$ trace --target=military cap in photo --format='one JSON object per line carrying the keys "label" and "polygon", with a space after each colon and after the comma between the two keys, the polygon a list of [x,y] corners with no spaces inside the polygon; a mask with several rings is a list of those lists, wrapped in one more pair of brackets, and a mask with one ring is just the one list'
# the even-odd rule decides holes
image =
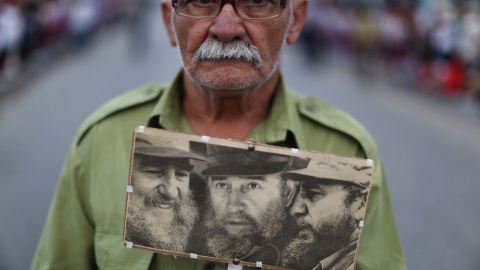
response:
{"label": "military cap in photo", "polygon": [[148,138],[144,137],[137,137],[135,141],[135,145],[134,152],[135,155],[140,155],[160,158],[167,159],[190,159],[194,160],[207,161],[208,159],[200,155],[181,149],[172,147],[154,146]]}
{"label": "military cap in photo", "polygon": [[284,176],[290,179],[301,181],[315,181],[321,183],[322,180],[344,183],[351,183],[366,189],[369,187],[373,171],[371,167],[367,166],[356,166],[352,164],[337,162],[333,164],[329,164],[324,162],[319,162],[311,161],[307,168],[285,172]]}
{"label": "military cap in photo", "polygon": [[243,175],[260,175],[278,173],[287,170],[305,168],[308,163],[307,159],[257,151],[250,151],[246,149],[240,149],[229,147],[214,145],[207,145],[207,152],[209,160],[207,166],[208,168],[202,171],[202,175],[209,176],[220,176]]}

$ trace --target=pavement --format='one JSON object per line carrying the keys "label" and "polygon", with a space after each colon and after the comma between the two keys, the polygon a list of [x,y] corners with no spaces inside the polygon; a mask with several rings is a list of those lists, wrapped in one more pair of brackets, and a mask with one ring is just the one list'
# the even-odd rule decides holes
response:
{"label": "pavement", "polygon": [[[385,166],[392,200],[408,269],[480,269],[480,216],[478,212],[480,205],[477,194],[480,190],[480,121],[462,113],[455,106],[420,95],[410,89],[393,85],[380,73],[368,77],[356,76],[348,59],[339,54],[312,65],[307,65],[299,47],[290,47],[285,50],[282,68],[285,79],[292,88],[306,96],[313,96],[348,112],[365,125],[376,141]],[[0,100],[0,206],[0,269],[28,269],[41,233],[65,155],[79,125],[96,108],[114,96],[149,82],[161,83],[169,81],[178,71],[181,65],[179,53],[169,45],[158,10],[154,10],[147,24],[141,26],[142,32],[126,26],[116,26],[102,32],[88,50],[67,56],[46,65],[40,76],[34,76],[22,83],[22,87],[2,96]]]}

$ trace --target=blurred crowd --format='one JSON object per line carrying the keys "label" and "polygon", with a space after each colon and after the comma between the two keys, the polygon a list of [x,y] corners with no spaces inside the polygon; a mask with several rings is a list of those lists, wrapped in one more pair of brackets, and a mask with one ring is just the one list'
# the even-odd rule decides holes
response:
{"label": "blurred crowd", "polygon": [[462,105],[468,103],[471,108],[479,113],[480,92],[480,1],[421,0],[415,1],[348,1],[320,0],[310,2],[310,11],[306,27],[301,40],[308,59],[312,62],[333,50],[353,58],[359,76],[382,76],[422,92],[427,93],[448,101],[462,101]]}
{"label": "blurred crowd", "polygon": [[135,17],[131,14],[136,12],[148,2],[141,0],[0,0],[0,83],[15,79],[24,67],[37,58],[48,58],[62,50],[73,48],[80,50],[88,45],[94,33],[101,28],[126,16]]}
{"label": "blurred crowd", "polygon": [[[450,101],[460,101],[476,114],[480,115],[480,0],[371,0],[367,1],[353,0],[315,0],[310,2],[309,13],[304,31],[301,38],[301,44],[309,62],[313,63],[333,50],[353,59],[356,70],[361,77],[381,76],[424,93]],[[93,35],[100,29],[124,18],[129,18],[131,34],[131,47],[135,47],[138,52],[145,51],[137,48],[148,44],[139,28],[146,28],[143,13],[150,0],[0,0],[0,93],[3,83],[17,79],[23,68],[32,62],[47,63],[52,56],[66,49],[81,50],[89,45]]]}

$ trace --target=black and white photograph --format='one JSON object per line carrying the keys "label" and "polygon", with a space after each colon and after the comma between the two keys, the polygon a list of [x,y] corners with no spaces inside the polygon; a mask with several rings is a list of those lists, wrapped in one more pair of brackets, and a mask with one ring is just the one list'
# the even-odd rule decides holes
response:
{"label": "black and white photograph", "polygon": [[[0,0],[0,270],[126,269],[131,270],[178,270],[351,269],[352,256],[357,270],[480,270],[480,199],[480,0],[19,0]],[[214,147],[251,156],[263,153],[299,158],[280,172],[285,188],[278,203],[278,192],[248,200],[247,194],[263,192],[264,182],[236,192],[234,183],[222,183],[224,179],[250,184],[254,173],[238,175],[231,167],[223,176],[212,170]],[[352,169],[339,163],[355,164],[354,174],[370,174],[364,160],[348,159],[348,155],[374,161],[374,173],[369,187],[352,183],[361,177],[333,174],[337,167],[342,172]],[[329,200],[331,194],[345,192],[334,183],[360,187],[369,200]],[[208,137],[189,137],[178,133],[158,136],[147,129],[140,134],[139,126]],[[361,228],[360,211],[340,214],[349,204],[353,207],[364,201],[367,205]],[[283,221],[271,222],[267,235],[259,224],[277,217],[279,206]],[[329,228],[344,228],[341,241]],[[272,196],[276,204],[265,209]],[[175,169],[175,178],[164,174]],[[163,183],[175,183],[169,191]]]}
{"label": "black and white photograph", "polygon": [[162,130],[139,127],[134,133],[128,195],[125,219],[124,242],[125,246],[167,254],[189,257],[194,254],[200,259],[236,262],[245,265],[259,265],[273,269],[317,270],[321,269],[344,270],[354,270],[359,240],[362,228],[374,166],[373,162],[365,159],[263,145],[254,143],[197,136]]}

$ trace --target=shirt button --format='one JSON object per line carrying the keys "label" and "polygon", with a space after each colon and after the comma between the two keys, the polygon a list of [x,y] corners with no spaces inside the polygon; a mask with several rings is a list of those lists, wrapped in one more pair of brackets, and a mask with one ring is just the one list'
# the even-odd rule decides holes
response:
{"label": "shirt button", "polygon": [[150,89],[147,90],[146,93],[147,96],[152,95],[154,92],[154,90],[150,88]]}
{"label": "shirt button", "polygon": [[315,110],[314,106],[312,105],[307,105],[306,108],[307,111],[312,112]]}

